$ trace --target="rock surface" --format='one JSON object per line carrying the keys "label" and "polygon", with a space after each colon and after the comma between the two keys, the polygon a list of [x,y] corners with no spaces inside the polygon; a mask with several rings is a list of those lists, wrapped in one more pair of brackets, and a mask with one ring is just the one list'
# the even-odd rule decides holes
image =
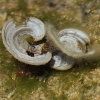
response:
{"label": "rock surface", "polygon": [[[45,66],[40,66],[41,67],[37,70],[36,71],[35,66],[29,66],[27,67],[26,65],[19,62],[12,57],[6,50],[3,45],[1,37],[1,30],[3,26],[3,25],[7,19],[14,18],[17,24],[19,24],[27,18],[27,17],[32,16],[39,18],[43,21],[53,23],[58,30],[62,29],[66,27],[73,27],[87,31],[89,35],[93,37],[93,41],[100,43],[100,1],[98,0],[91,0],[93,1],[85,0],[0,0],[0,100],[100,100],[100,58],[98,61],[98,59],[94,61],[87,59],[89,60],[84,60],[80,61],[71,69],[67,71],[62,72],[49,69],[49,72],[48,70],[43,68],[41,71],[38,70]],[[46,65],[47,68],[49,66],[47,65]]]}

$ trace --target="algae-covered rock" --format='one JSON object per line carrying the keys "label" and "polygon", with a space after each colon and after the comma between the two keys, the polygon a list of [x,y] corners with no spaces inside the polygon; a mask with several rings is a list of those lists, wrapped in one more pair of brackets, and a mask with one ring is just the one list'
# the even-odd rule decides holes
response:
{"label": "algae-covered rock", "polygon": [[[94,1],[88,0],[28,0],[30,1],[24,0],[0,0],[0,5],[3,5],[0,9],[0,16],[3,18],[0,18],[0,99],[3,100],[99,100],[100,98],[100,94],[99,96],[100,90],[100,60],[99,58],[95,58],[95,60],[91,60],[91,58],[87,59],[88,60],[83,59],[78,61],[76,65],[71,69],[66,71],[56,71],[49,68],[47,67],[50,65],[41,66],[40,65],[38,69],[36,66],[30,66],[19,62],[12,57],[7,51],[4,46],[2,42],[1,35],[1,30],[3,25],[6,20],[10,18],[14,18],[17,24],[19,24],[29,16],[36,17],[45,22],[53,23],[58,30],[71,27],[85,30],[93,39],[93,42],[98,43],[100,43],[100,32],[99,34],[100,26],[100,5],[100,1],[98,0],[92,0]],[[99,56],[99,51],[97,55]]]}

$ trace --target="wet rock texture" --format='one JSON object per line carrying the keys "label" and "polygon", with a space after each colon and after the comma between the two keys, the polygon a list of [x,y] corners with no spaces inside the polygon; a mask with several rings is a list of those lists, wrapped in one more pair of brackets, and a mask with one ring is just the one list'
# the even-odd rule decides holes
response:
{"label": "wet rock texture", "polygon": [[[36,66],[31,66],[32,68],[29,68],[30,66],[26,66],[25,64],[22,64],[13,58],[6,50],[3,45],[1,37],[1,30],[4,24],[7,19],[14,18],[14,19],[18,25],[19,24],[25,19],[30,16],[36,17],[40,19],[44,22],[49,22],[54,24],[57,29],[62,29],[66,27],[75,27],[79,29],[83,29],[89,33],[89,36],[92,36],[94,42],[99,43],[100,43],[100,0],[48,0],[0,0],[0,100],[100,100],[100,60],[99,58],[92,61],[93,60],[83,60],[79,62],[71,69],[67,71],[61,72],[62,71],[57,71],[45,68],[41,69],[41,71],[37,69],[33,68]],[[48,67],[48,65],[44,66],[38,66],[41,67]]]}

